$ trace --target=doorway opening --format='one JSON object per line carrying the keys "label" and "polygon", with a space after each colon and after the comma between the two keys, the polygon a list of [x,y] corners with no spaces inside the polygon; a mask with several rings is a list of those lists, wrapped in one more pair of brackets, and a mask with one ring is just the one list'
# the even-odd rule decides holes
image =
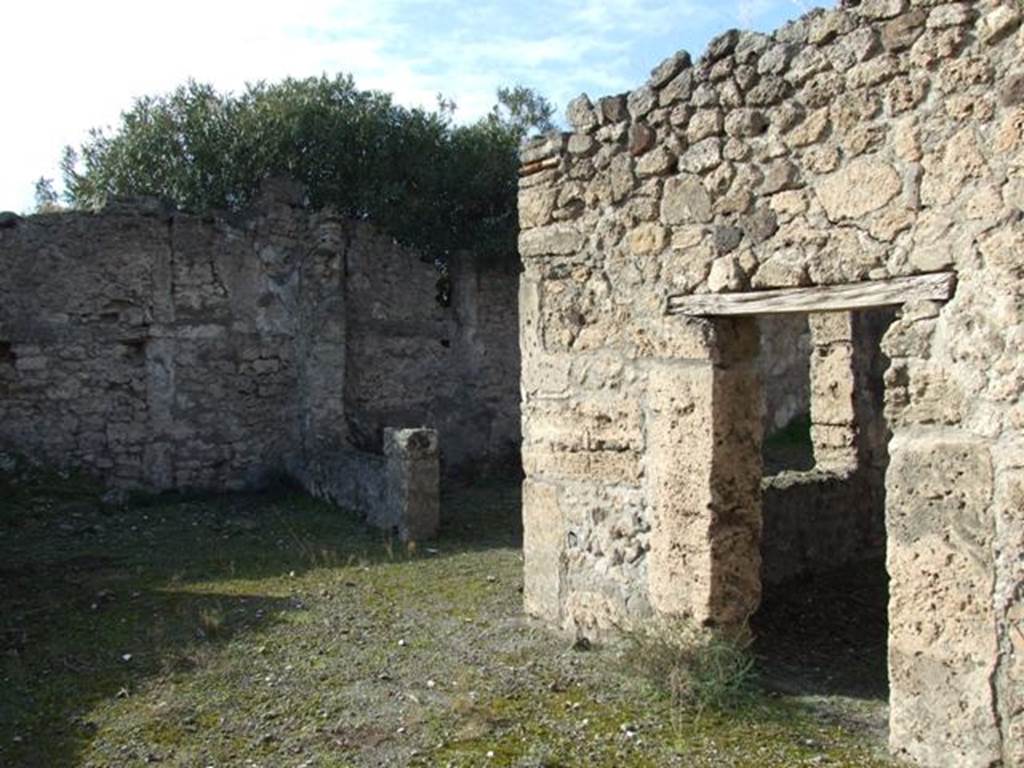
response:
{"label": "doorway opening", "polygon": [[896,315],[893,308],[786,316],[784,326],[776,318],[761,318],[762,349],[760,362],[766,413],[763,446],[761,569],[762,602],[751,623],[766,684],[780,692],[803,695],[836,695],[887,702],[888,579],[885,566],[885,476],[889,433],[884,418],[884,375],[888,362],[881,350],[881,339]]}

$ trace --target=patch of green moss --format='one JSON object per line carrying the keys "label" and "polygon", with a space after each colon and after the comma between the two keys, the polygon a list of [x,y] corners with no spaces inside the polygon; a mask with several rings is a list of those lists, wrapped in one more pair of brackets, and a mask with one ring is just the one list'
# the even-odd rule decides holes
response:
{"label": "patch of green moss", "polygon": [[438,541],[410,549],[391,546],[352,515],[295,495],[239,495],[197,500],[172,500],[115,510],[88,503],[64,518],[51,495],[29,496],[28,503],[52,512],[33,517],[0,541],[5,590],[0,595],[0,765],[141,765],[153,758],[163,765],[294,764],[312,758],[320,765],[685,765],[799,765],[821,755],[832,765],[881,766],[870,743],[788,700],[764,699],[748,711],[697,719],[621,669],[614,647],[576,654],[565,639],[520,619],[522,564],[517,545],[518,487],[493,484],[445,497],[446,530]]}
{"label": "patch of green moss", "polygon": [[767,436],[764,442],[765,448],[806,447],[812,447],[810,414],[802,414],[793,418],[783,427]]}

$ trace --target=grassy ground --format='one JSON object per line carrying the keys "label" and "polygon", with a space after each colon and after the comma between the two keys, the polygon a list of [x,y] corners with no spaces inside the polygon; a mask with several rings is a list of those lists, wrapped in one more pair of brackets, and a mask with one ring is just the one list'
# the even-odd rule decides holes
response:
{"label": "grassy ground", "polygon": [[97,489],[73,479],[0,475],[0,765],[7,766],[597,766],[886,766],[876,725],[884,715],[884,696],[839,696],[802,685],[793,694],[763,693],[738,713],[696,716],[679,710],[625,667],[615,646],[576,651],[567,640],[520,617],[522,569],[518,530],[519,500],[515,482],[464,488],[445,497],[441,539],[412,551],[393,546],[346,514],[297,495],[141,499],[118,508],[99,504]]}
{"label": "grassy ground", "polygon": [[815,465],[811,432],[810,414],[803,414],[793,419],[784,427],[767,436],[762,445],[762,458],[765,475],[771,475],[785,470],[796,471],[805,471],[813,469]]}

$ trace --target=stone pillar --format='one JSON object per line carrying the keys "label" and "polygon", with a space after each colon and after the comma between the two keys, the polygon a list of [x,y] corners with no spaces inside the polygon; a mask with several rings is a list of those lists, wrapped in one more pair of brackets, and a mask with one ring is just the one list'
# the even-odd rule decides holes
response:
{"label": "stone pillar", "polygon": [[811,392],[811,432],[816,467],[846,474],[858,468],[875,471],[871,482],[880,488],[887,459],[886,450],[887,433],[883,414],[882,391],[883,359],[880,350],[881,337],[892,320],[891,310],[873,310],[856,312],[817,313],[809,316],[812,340],[812,352],[810,368]]}
{"label": "stone pillar", "polygon": [[[984,326],[985,320],[962,312],[973,289],[975,302],[994,303],[988,278],[972,286],[966,279],[958,285],[956,302],[942,309],[926,304],[906,305],[885,336],[883,349],[891,361],[886,377],[886,418],[893,431],[886,482],[887,568],[890,577],[888,663],[890,691],[890,748],[919,765],[967,768],[1021,764],[1003,759],[1005,717],[999,687],[1002,656],[995,599],[999,586],[996,576],[997,552],[1011,559],[1020,554],[1020,545],[998,540],[1002,494],[1011,475],[1001,465],[1014,451],[968,429],[964,423],[969,406],[967,375],[991,367],[981,352],[966,364],[951,361],[950,340]],[[1004,326],[992,324],[990,332],[1003,334]]]}
{"label": "stone pillar", "polygon": [[888,571],[890,575],[889,620],[890,746],[920,765],[980,768],[1000,764],[999,707],[994,695],[1000,656],[992,598],[995,587],[991,555],[995,525],[991,503],[994,479],[992,459],[987,442],[957,430],[920,430],[906,434],[897,433],[891,444],[892,460],[887,478]]}
{"label": "stone pillar", "polygon": [[439,461],[438,438],[435,430],[423,428],[411,429],[396,429],[388,428],[384,430],[385,476],[384,507],[379,510],[371,510],[369,523],[388,530],[395,530],[401,541],[414,541],[432,538],[437,534],[439,523]]}
{"label": "stone pillar", "polygon": [[812,342],[810,372],[811,434],[816,468],[840,472],[852,472],[857,466],[857,457],[854,361],[854,320],[851,312],[813,313],[809,317]]}
{"label": "stone pillar", "polygon": [[761,463],[761,399],[756,357],[758,343],[756,322],[752,319],[717,321],[703,358],[658,361],[649,372],[647,403],[647,483],[653,521],[648,573],[650,603],[657,613],[686,617],[704,626],[742,626],[760,601]]}
{"label": "stone pillar", "polygon": [[346,307],[348,286],[345,279],[346,232],[343,221],[334,213],[325,211],[318,214],[312,223],[315,245],[301,264],[301,289],[294,307],[298,369],[299,433],[302,461],[307,463],[342,449],[347,443],[348,431],[344,401],[347,361],[347,329]]}
{"label": "stone pillar", "polygon": [[527,614],[543,619],[554,624],[561,624],[565,600],[566,570],[564,546],[565,526],[558,486],[551,483],[526,479],[523,484],[524,570],[524,609]]}

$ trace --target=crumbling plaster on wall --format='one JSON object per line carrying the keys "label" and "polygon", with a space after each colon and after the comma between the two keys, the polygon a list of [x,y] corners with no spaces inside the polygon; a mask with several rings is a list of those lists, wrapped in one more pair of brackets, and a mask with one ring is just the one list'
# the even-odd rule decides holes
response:
{"label": "crumbling plaster on wall", "polygon": [[812,350],[811,336],[806,316],[777,315],[758,318],[760,341],[758,361],[763,389],[764,434],[768,436],[786,427],[796,419],[805,418],[810,412],[811,397],[810,388],[810,361]]}
{"label": "crumbling plaster on wall", "polygon": [[288,183],[274,183],[250,212],[235,216],[202,216],[170,211],[154,201],[115,202],[99,213],[73,212],[30,217],[0,231],[0,440],[4,445],[58,465],[84,468],[119,486],[152,489],[257,487],[281,472],[301,476],[327,455],[352,448],[380,449],[384,427],[437,427],[447,468],[506,460],[518,444],[516,270],[477,265],[468,256],[452,265],[456,290],[452,307],[443,310],[435,301],[436,269],[366,224],[303,208],[301,191]]}
{"label": "crumbling plaster on wall", "polygon": [[[668,295],[836,284],[946,270],[958,273],[957,293],[949,303],[918,302],[904,306],[883,340],[886,420],[893,433],[886,479],[890,613],[891,740],[895,750],[926,765],[1024,765],[1020,626],[1024,521],[1015,499],[1024,412],[1024,325],[1021,256],[1024,251],[1024,35],[1018,3],[866,0],[846,8],[815,11],[770,35],[729,32],[714,40],[698,62],[681,53],[659,64],[646,84],[626,94],[570,104],[571,134],[552,135],[524,150],[520,198],[521,312],[527,609],[567,628],[630,627],[660,609],[710,621],[737,619],[714,593],[723,580],[742,590],[740,614],[757,602],[748,555],[760,521],[737,515],[736,477],[722,467],[721,454],[746,467],[758,436],[747,424],[751,381],[744,335],[730,322],[664,316]],[[736,413],[733,428],[716,434],[711,412]],[[744,490],[741,502],[759,508],[759,498]]]}

